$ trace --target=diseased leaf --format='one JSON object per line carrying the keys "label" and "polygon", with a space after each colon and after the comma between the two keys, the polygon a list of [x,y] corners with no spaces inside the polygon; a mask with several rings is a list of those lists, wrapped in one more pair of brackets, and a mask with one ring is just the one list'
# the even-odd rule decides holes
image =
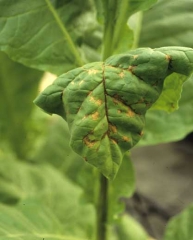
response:
{"label": "diseased leaf", "polygon": [[[83,50],[82,54],[79,48],[86,46],[86,47],[94,48],[93,47],[92,43],[97,42],[97,48],[101,41],[100,37],[94,33],[101,31],[93,15],[92,7],[89,1],[70,0],[65,0],[61,2],[48,0],[34,0],[29,3],[24,0],[0,0],[0,49],[5,52],[14,60],[31,67],[59,74],[71,69],[82,65],[81,54],[85,55]],[[88,33],[92,41],[86,41]]]}
{"label": "diseased leaf", "polygon": [[55,113],[62,116],[67,122],[70,130],[71,135],[70,144],[73,150],[84,158],[89,163],[95,166],[108,178],[113,179],[118,170],[122,160],[123,154],[135,145],[140,140],[145,123],[145,113],[158,98],[162,91],[164,79],[173,72],[186,75],[191,73],[193,66],[193,50],[189,48],[171,47],[152,50],[148,48],[134,50],[127,53],[113,56],[108,59],[104,62],[99,62],[88,64],[62,75],[38,97],[34,102],[48,113]]}
{"label": "diseased leaf", "polygon": [[187,240],[192,240],[193,238],[193,230],[192,226],[193,218],[193,205],[188,206],[183,212],[172,218],[169,222],[166,228],[166,230],[164,236],[164,240],[182,240],[180,239]]}
{"label": "diseased leaf", "polygon": [[[65,123],[62,119],[57,116],[53,116],[52,121],[46,127],[48,131],[44,137],[43,146],[41,146],[37,154],[33,160],[38,161],[48,162],[54,166],[63,173],[75,183],[82,187],[84,190],[84,194],[81,199],[85,202],[90,202],[96,206],[99,188],[99,182],[100,177],[98,171],[89,164],[85,164],[83,160],[76,154],[72,150],[69,145],[70,134]],[[135,189],[135,183],[134,170],[128,153],[126,153],[116,178],[114,181],[108,183],[109,185],[109,222],[113,221],[117,218],[118,214],[122,213],[124,209],[124,203],[119,199],[122,197],[130,197]],[[87,183],[92,182],[92,185]]]}

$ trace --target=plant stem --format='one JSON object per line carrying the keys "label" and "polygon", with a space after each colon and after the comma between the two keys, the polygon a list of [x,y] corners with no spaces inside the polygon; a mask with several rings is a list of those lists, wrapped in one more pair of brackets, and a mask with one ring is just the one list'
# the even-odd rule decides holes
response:
{"label": "plant stem", "polygon": [[83,64],[82,60],[78,51],[67,30],[64,24],[60,18],[57,12],[54,8],[51,2],[49,1],[51,0],[45,0],[45,1],[47,4],[49,9],[53,15],[53,16],[55,19],[61,31],[64,36],[65,40],[67,41],[68,45],[71,50],[72,54],[75,56],[77,65],[80,66],[84,65]]}
{"label": "plant stem", "polygon": [[104,3],[105,13],[105,22],[104,31],[103,44],[104,48],[103,49],[103,60],[104,60],[110,56],[112,55],[113,51],[113,40],[114,30],[115,14],[114,16],[116,9],[116,1],[114,0],[109,0]]}
{"label": "plant stem", "polygon": [[101,174],[100,175],[100,182],[98,198],[97,215],[97,240],[107,240],[107,229],[106,229],[108,213],[108,179]]}
{"label": "plant stem", "polygon": [[127,23],[128,18],[129,2],[128,0],[122,0],[121,2],[120,0],[119,7],[121,8],[116,10],[119,11],[119,14],[118,14],[116,22],[114,28],[113,45],[116,49],[116,47],[118,44],[120,40],[121,36],[122,33],[125,28],[125,26]]}

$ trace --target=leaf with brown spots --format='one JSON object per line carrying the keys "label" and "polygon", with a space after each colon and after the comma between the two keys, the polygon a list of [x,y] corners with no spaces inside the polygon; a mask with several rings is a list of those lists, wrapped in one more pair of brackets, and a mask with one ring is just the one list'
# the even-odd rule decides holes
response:
{"label": "leaf with brown spots", "polygon": [[154,49],[147,48],[137,49],[124,54],[116,55],[111,57],[104,62],[98,62],[84,65],[83,67],[77,68],[58,77],[52,85],[45,89],[39,97],[34,102],[48,113],[55,113],[61,116],[67,121],[71,135],[70,144],[73,150],[80,155],[89,163],[98,168],[104,175],[110,179],[114,178],[120,166],[124,153],[133,147],[139,141],[143,134],[143,130],[145,123],[145,113],[159,97],[162,91],[164,79],[172,73],[175,72],[180,74],[189,75],[193,68],[193,50],[189,48],[171,47],[166,48]]}

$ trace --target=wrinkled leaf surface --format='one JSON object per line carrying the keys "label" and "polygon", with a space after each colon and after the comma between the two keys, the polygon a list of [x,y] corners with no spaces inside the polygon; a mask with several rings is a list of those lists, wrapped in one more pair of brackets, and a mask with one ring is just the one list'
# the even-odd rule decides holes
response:
{"label": "wrinkled leaf surface", "polygon": [[108,59],[104,62],[99,62],[88,64],[68,72],[60,76],[54,83],[44,90],[42,94],[35,100],[36,104],[47,112],[59,114],[67,121],[71,135],[70,144],[73,150],[80,155],[89,163],[95,166],[108,178],[113,179],[119,169],[124,153],[134,146],[140,140],[145,123],[145,113],[158,98],[162,91],[164,80],[169,75],[174,72],[181,74],[188,75],[191,73],[193,66],[193,50],[189,48],[171,47],[166,48],[154,49],[147,48],[134,50],[127,53],[113,56]]}

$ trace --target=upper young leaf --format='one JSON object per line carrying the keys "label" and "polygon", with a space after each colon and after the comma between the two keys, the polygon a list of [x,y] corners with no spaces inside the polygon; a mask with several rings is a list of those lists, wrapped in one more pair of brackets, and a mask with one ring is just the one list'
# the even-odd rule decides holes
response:
{"label": "upper young leaf", "polygon": [[171,46],[178,46],[193,47],[192,39],[193,37],[193,33],[191,30],[193,27],[193,17],[192,13],[193,5],[193,1],[191,0],[178,1],[174,0],[160,0],[154,7],[143,13],[143,18],[142,27],[139,44],[140,47],[146,47],[146,46],[154,48],[156,47]]}
{"label": "upper young leaf", "polygon": [[131,148],[140,140],[145,122],[145,113],[158,98],[162,90],[164,79],[173,72],[189,75],[193,67],[193,50],[189,48],[171,47],[170,48],[150,49],[151,48],[137,49],[124,54],[112,56],[104,62],[99,62],[85,65],[62,75],[35,100],[35,103],[49,113],[55,113],[60,115],[67,121],[71,134],[70,146],[87,161],[98,168],[108,178],[113,179],[118,171],[124,153]]}

